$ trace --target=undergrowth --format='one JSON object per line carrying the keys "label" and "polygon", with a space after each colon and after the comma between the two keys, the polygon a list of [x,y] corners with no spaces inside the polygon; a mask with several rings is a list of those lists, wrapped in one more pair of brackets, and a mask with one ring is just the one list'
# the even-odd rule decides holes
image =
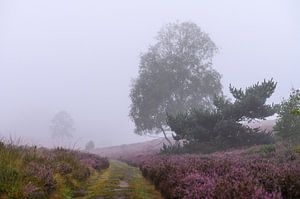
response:
{"label": "undergrowth", "polygon": [[108,167],[109,163],[107,159],[92,154],[84,153],[77,151],[58,148],[50,150],[45,148],[40,148],[25,146],[15,146],[12,144],[5,144],[0,141],[0,198],[18,199],[22,198],[26,199],[61,198],[65,199],[85,195],[84,185],[93,172],[97,172]]}

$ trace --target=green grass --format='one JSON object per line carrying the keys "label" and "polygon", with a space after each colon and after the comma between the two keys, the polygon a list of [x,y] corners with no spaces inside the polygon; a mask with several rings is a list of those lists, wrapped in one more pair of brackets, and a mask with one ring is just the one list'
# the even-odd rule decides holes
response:
{"label": "green grass", "polygon": [[[110,167],[101,173],[94,173],[87,184],[87,188],[88,194],[84,197],[79,198],[82,199],[91,199],[99,197],[108,198],[116,198],[120,197],[136,199],[160,199],[162,198],[159,192],[155,190],[154,186],[149,182],[145,179],[143,177],[139,169],[135,167],[130,166],[127,164],[119,161],[111,160],[110,163]],[[121,182],[129,185],[121,188],[120,186]]]}
{"label": "green grass", "polygon": [[[101,168],[105,168],[106,163],[99,157],[74,151],[59,148],[51,150],[45,149],[38,149],[35,147],[20,147],[9,144],[4,144],[0,141],[0,199],[44,199],[48,198],[53,199],[91,199],[100,197],[105,198],[122,198],[145,199],[161,199],[160,193],[156,191],[153,185],[143,178],[139,169],[122,162],[111,160],[109,168],[100,170],[99,163]],[[94,160],[99,160],[96,167]]]}
{"label": "green grass", "polygon": [[299,156],[300,154],[300,146],[298,146],[294,147],[295,154],[296,152]]}
{"label": "green grass", "polygon": [[68,150],[59,148],[51,150],[45,149],[37,149],[36,147],[20,146],[15,146],[12,144],[5,144],[0,141],[0,199],[27,199],[42,199],[46,198],[57,199],[63,199],[74,198],[74,193],[81,191],[84,187],[92,172],[99,172],[99,169],[105,168],[105,159],[99,157],[91,154],[82,153],[77,151]]}
{"label": "green grass", "polygon": [[0,196],[4,198],[6,197],[9,198],[19,198],[21,197],[23,192],[23,188],[22,186],[25,180],[25,176],[22,171],[22,163],[21,161],[22,157],[22,153],[17,149],[9,145],[10,146],[4,146],[2,143],[0,146]]}

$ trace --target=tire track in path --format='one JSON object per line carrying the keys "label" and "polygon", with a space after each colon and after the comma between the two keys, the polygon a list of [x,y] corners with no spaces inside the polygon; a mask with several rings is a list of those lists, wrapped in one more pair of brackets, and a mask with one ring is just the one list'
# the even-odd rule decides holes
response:
{"label": "tire track in path", "polygon": [[145,179],[138,168],[127,165],[129,164],[114,160],[110,160],[110,167],[101,173],[94,173],[87,184],[87,192],[86,196],[77,199],[162,199],[161,195],[148,180]]}

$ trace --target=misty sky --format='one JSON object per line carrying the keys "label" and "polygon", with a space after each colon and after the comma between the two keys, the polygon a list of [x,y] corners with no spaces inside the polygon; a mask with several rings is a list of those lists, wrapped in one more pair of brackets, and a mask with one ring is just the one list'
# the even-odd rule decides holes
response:
{"label": "misty sky", "polygon": [[153,43],[158,30],[166,23],[180,21],[193,21],[209,34],[220,50],[213,63],[214,67],[223,75],[222,80],[225,94],[228,94],[228,87],[230,83],[238,87],[243,87],[273,76],[278,83],[276,92],[270,101],[278,102],[284,97],[288,97],[291,87],[300,88],[300,2],[296,0],[261,0],[237,1],[163,0],[140,1],[142,0],[113,1],[87,0],[53,0],[49,1],[35,0],[0,0],[0,135],[5,136],[10,135],[34,140],[32,142],[50,146],[54,144],[50,137],[49,124],[54,114],[61,110],[66,110],[72,115],[76,123],[76,129],[73,142],[78,142],[80,146],[91,139],[99,146],[104,146],[136,142],[148,139],[133,134],[133,124],[128,117],[130,101],[129,94],[131,79],[137,77],[139,55]]}

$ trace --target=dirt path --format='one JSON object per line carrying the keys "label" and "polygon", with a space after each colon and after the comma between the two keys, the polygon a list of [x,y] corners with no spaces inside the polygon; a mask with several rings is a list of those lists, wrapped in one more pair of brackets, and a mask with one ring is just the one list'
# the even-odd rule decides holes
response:
{"label": "dirt path", "polygon": [[154,186],[149,183],[146,179],[144,179],[139,169],[135,167],[130,166],[124,162],[114,161],[110,161],[110,167],[102,173],[95,173],[90,179],[87,185],[87,195],[84,197],[79,198],[81,199],[162,199],[160,193],[155,190]]}

